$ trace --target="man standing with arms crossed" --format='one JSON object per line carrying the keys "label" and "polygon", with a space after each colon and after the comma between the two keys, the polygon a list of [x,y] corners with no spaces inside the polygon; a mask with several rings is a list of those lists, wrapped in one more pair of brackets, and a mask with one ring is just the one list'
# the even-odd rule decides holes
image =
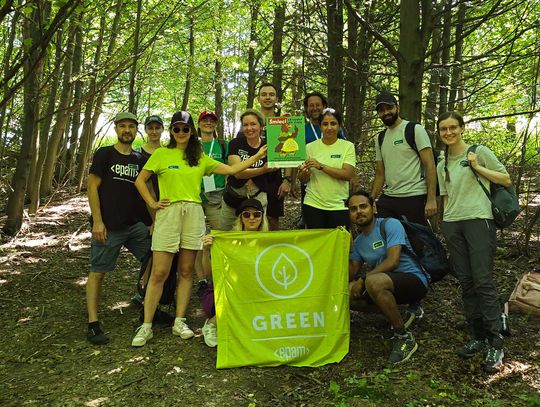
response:
{"label": "man standing with arms crossed", "polygon": [[87,338],[92,344],[101,345],[108,343],[109,339],[102,329],[98,319],[98,308],[102,284],[105,274],[114,270],[122,246],[125,246],[140,262],[150,251],[150,240],[147,226],[152,223],[144,203],[134,185],[134,181],[142,168],[141,155],[132,149],[132,144],[136,136],[138,122],[135,115],[124,111],[116,116],[114,122],[118,141],[114,145],[99,148],[94,155],[88,179],[88,197],[91,213],[92,238],[91,247],[91,267],[86,286],[86,296],[88,315],[88,327]]}
{"label": "man standing with arms crossed", "polygon": [[[437,214],[436,191],[436,171],[433,153],[429,137],[423,127],[418,124],[414,125],[414,143],[416,150],[411,146],[406,138],[406,129],[409,121],[402,119],[399,115],[399,105],[395,97],[385,90],[377,96],[375,108],[379,117],[387,128],[379,146],[379,139],[375,140],[376,156],[376,172],[370,195],[376,200],[378,216],[399,218],[406,217],[408,221],[427,225],[427,219]],[[381,196],[384,185],[387,186]]]}

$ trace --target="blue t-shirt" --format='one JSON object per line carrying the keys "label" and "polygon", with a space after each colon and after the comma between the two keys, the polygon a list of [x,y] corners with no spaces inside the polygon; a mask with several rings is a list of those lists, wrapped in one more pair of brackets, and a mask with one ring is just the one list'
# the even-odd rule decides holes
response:
{"label": "blue t-shirt", "polygon": [[[306,121],[305,126],[305,134],[306,144],[308,144],[322,137],[321,132],[320,126],[317,124],[313,124],[308,121]],[[338,138],[342,139],[347,140],[343,128],[340,128],[339,132],[338,133]]]}
{"label": "blue t-shirt", "polygon": [[416,262],[406,251],[412,252],[413,250],[402,225],[397,219],[389,218],[385,224],[386,238],[386,246],[380,231],[381,218],[377,218],[375,226],[368,235],[361,234],[355,239],[350,257],[351,260],[363,262],[367,264],[370,269],[374,268],[386,258],[386,249],[398,245],[405,246],[407,251],[402,249],[400,256],[400,261],[398,267],[392,271],[396,272],[411,273],[418,277],[427,288],[428,284],[427,279],[424,273]]}

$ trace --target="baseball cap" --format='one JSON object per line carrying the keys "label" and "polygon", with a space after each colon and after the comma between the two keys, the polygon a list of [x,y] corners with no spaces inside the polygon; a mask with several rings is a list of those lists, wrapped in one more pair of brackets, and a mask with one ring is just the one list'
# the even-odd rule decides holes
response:
{"label": "baseball cap", "polygon": [[397,100],[393,94],[387,91],[383,91],[377,95],[375,102],[375,110],[377,110],[378,106],[381,104],[393,105],[397,105],[398,104]]}
{"label": "baseball cap", "polygon": [[218,117],[217,116],[214,112],[210,111],[203,111],[199,116],[198,118],[198,122],[202,121],[205,118],[209,116],[213,119],[213,120],[218,121]]}
{"label": "baseball cap", "polygon": [[133,121],[138,124],[139,123],[136,117],[133,113],[127,112],[121,112],[117,114],[114,119],[114,124],[116,124],[121,121],[124,120],[128,119]]}
{"label": "baseball cap", "polygon": [[163,127],[163,121],[161,117],[157,115],[149,115],[145,120],[144,124],[145,126],[153,122],[156,122],[162,125]]}
{"label": "baseball cap", "polygon": [[242,213],[244,209],[249,208],[254,208],[264,213],[264,209],[260,201],[257,200],[252,198],[247,198],[249,199],[244,200],[236,210],[236,216],[238,216]]}
{"label": "baseball cap", "polygon": [[176,123],[180,123],[179,122],[188,124],[193,127],[194,125],[193,119],[189,113],[185,111],[180,111],[175,113],[174,113],[171,119],[171,126]]}

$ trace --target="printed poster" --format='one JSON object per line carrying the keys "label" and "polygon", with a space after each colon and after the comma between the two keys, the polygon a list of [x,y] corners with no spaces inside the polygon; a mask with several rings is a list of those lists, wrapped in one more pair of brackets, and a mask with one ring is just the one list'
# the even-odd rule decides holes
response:
{"label": "printed poster", "polygon": [[303,163],[306,158],[305,135],[305,121],[303,116],[297,116],[293,117],[277,117],[267,118],[266,134],[268,149],[268,167],[273,168],[280,168],[297,167]]}
{"label": "printed poster", "polygon": [[279,365],[308,366],[318,366],[341,361],[349,349],[350,326],[348,279],[348,255],[350,234],[344,229],[262,232],[233,232],[211,231],[215,237],[211,252],[217,320],[218,342],[216,368],[227,368],[243,366],[275,366]]}

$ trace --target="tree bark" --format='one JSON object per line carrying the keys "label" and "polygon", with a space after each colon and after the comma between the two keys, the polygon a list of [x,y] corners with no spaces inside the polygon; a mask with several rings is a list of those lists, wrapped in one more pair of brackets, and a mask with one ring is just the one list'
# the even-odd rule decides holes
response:
{"label": "tree bark", "polygon": [[[7,207],[7,219],[2,232],[12,236],[21,229],[25,198],[31,158],[37,135],[36,128],[36,123],[39,116],[39,92],[43,66],[43,53],[38,49],[34,48],[24,57],[24,75],[28,78],[24,83],[23,107],[22,136],[21,146],[12,183],[13,192],[9,196]],[[40,21],[43,21],[45,8],[50,10],[50,2],[45,3],[39,0],[29,1],[34,7],[30,16],[23,21],[23,45],[25,39],[29,39],[33,43],[40,42],[42,34]]]}
{"label": "tree bark", "polygon": [[219,137],[223,139],[224,133],[224,128],[223,105],[223,78],[221,58],[221,39],[218,37],[216,37],[216,47],[218,52],[216,57],[214,66],[215,98],[215,112],[218,118],[218,122],[217,131]]}
{"label": "tree bark", "polygon": [[260,4],[259,5],[258,0],[254,0],[250,6],[250,42],[248,46],[248,66],[247,99],[246,108],[253,108],[253,105],[256,94],[256,75],[255,66],[256,62],[255,57],[255,49],[257,45],[257,23]]}
{"label": "tree bark", "polygon": [[137,0],[136,22],[135,26],[134,37],[133,56],[132,63],[130,71],[129,84],[129,97],[128,110],[136,115],[137,111],[136,100],[136,91],[135,87],[136,85],[137,63],[139,56],[139,39],[141,23],[142,4],[142,0]]}
{"label": "tree bark", "polygon": [[272,59],[273,69],[272,82],[278,91],[280,101],[282,100],[283,84],[283,63],[284,59],[283,50],[283,37],[285,21],[285,3],[281,2],[275,6],[274,13],[273,35],[272,48]]}
{"label": "tree bark", "polygon": [[341,112],[343,108],[342,94],[343,90],[343,33],[344,29],[343,14],[343,5],[342,0],[326,0],[327,12],[328,35],[327,46],[328,53],[327,76],[328,100],[329,106],[334,108]]}
{"label": "tree bark", "polygon": [[467,7],[467,2],[460,2],[458,9],[455,33],[455,42],[453,63],[449,98],[448,105],[448,110],[452,111],[456,109],[456,105],[458,111],[463,111],[463,100],[457,96],[463,88],[462,81],[462,64],[464,40],[463,42],[464,23]]}
{"label": "tree bark", "polygon": [[195,44],[194,31],[194,27],[195,23],[193,18],[189,17],[189,62],[186,75],[186,79],[183,97],[181,110],[187,111],[190,93],[191,85],[192,71],[194,63]]}

